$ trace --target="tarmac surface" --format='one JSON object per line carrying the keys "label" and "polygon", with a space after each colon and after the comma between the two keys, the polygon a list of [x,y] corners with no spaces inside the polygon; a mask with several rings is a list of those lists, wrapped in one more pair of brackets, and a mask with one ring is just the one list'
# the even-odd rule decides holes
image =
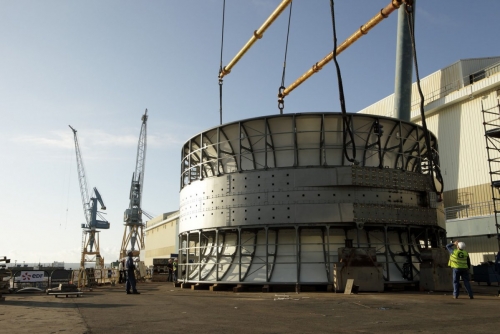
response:
{"label": "tarmac surface", "polygon": [[173,287],[173,283],[139,283],[140,295],[126,295],[123,286],[101,286],[78,297],[59,297],[43,294],[4,294],[5,301],[0,302],[0,333],[168,333],[173,332],[190,333],[413,333],[459,332],[464,333],[498,333],[500,322],[500,299],[498,295],[499,286],[472,285],[476,297],[471,301],[465,293],[455,300],[450,292],[428,292],[410,291],[349,294],[326,292],[267,292],[244,292],[195,290]]}

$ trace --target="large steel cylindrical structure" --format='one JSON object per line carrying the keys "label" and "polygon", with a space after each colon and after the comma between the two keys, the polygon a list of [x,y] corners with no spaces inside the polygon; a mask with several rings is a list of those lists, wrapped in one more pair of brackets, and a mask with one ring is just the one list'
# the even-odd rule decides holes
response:
{"label": "large steel cylindrical structure", "polygon": [[426,144],[424,129],[418,125],[390,118],[362,114],[318,113],[303,113],[259,117],[217,126],[194,136],[183,145],[181,157],[179,241],[179,276],[184,282],[242,284],[331,284],[334,265],[339,262],[339,248],[346,247],[374,248],[385,281],[418,280],[421,249],[441,245],[445,236],[443,212],[430,172],[428,159],[430,150],[436,162],[438,147],[436,137],[430,133],[430,149]]}

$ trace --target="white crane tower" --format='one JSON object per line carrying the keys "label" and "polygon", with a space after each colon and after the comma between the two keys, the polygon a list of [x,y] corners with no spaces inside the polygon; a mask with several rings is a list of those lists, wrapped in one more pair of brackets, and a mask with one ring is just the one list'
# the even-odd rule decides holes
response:
{"label": "white crane tower", "polygon": [[142,221],[142,214],[145,214],[148,218],[152,218],[144,212],[141,207],[142,193],[144,181],[144,175],[147,140],[147,121],[148,117],[146,108],[144,115],[141,118],[142,123],[139,137],[136,160],[136,167],[132,177],[129,199],[130,199],[129,208],[125,210],[124,215],[125,229],[120,252],[120,257],[121,259],[127,256],[128,251],[132,251],[134,258],[139,261],[140,250],[145,248],[143,229],[144,225]]}
{"label": "white crane tower", "polygon": [[97,202],[99,202],[102,210],[106,209],[105,205],[97,188],[93,187],[93,197],[89,197],[86,176],[84,166],[78,141],[77,132],[73,127],[69,126],[74,134],[74,138],[76,154],[77,168],[82,202],[86,223],[81,224],[82,229],[82,249],[80,267],[85,269],[85,263],[90,262],[95,262],[95,268],[104,268],[104,258],[100,256],[99,243],[99,237],[97,229],[109,229],[110,223],[103,218],[97,207]]}

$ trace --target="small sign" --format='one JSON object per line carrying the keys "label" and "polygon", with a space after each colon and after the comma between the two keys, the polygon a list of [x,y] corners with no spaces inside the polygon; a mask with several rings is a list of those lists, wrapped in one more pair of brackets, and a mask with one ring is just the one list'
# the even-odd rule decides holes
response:
{"label": "small sign", "polygon": [[44,271],[21,271],[21,272],[20,276],[15,278],[15,282],[27,283],[28,282],[40,282],[44,281]]}
{"label": "small sign", "polygon": [[354,279],[347,279],[346,285],[345,289],[344,294],[351,294],[352,292],[352,291],[354,284]]}

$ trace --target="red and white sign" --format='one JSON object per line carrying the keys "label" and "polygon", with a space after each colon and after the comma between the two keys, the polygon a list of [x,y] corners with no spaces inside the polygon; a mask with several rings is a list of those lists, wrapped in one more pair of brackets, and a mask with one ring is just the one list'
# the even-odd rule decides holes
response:
{"label": "red and white sign", "polygon": [[21,275],[14,280],[17,282],[25,283],[32,282],[40,282],[44,281],[44,271],[21,271]]}

